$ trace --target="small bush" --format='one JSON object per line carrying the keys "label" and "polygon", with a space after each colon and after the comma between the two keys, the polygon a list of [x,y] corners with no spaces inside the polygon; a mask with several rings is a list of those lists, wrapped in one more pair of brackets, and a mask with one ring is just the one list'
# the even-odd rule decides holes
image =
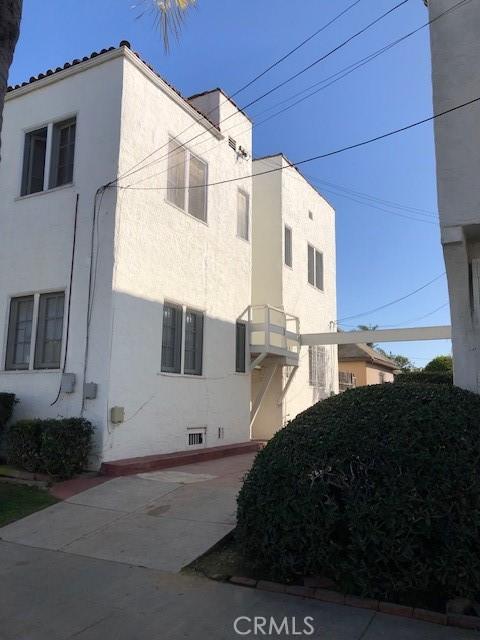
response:
{"label": "small bush", "polygon": [[10,426],[6,431],[5,446],[7,461],[11,465],[33,472],[41,471],[42,465],[40,453],[41,450],[42,420],[22,420]]}
{"label": "small bush", "polygon": [[449,385],[387,385],[358,388],[320,402],[300,415],[276,435],[257,456],[238,497],[237,538],[245,558],[272,579],[288,581],[307,575],[324,575],[334,580],[344,592],[402,602],[416,594],[431,594],[440,599],[478,594],[480,580],[480,396]]}
{"label": "small bush", "polygon": [[434,358],[424,367],[424,371],[429,372],[452,372],[453,368],[453,360],[451,356],[442,355],[444,356],[438,356]]}
{"label": "small bush", "polygon": [[58,420],[53,419],[41,420],[22,420],[13,425],[7,430],[6,439],[6,451],[8,463],[30,471],[46,473],[54,477],[61,479],[69,478],[83,470],[87,464],[93,430],[91,423],[81,418],[69,418]]}
{"label": "small bush", "polygon": [[0,395],[0,432],[10,418],[11,417],[16,400],[15,398],[15,394],[2,392]]}
{"label": "small bush", "polygon": [[453,385],[453,373],[449,372],[417,371],[419,372],[406,372],[395,376],[395,383],[404,384],[442,384]]}

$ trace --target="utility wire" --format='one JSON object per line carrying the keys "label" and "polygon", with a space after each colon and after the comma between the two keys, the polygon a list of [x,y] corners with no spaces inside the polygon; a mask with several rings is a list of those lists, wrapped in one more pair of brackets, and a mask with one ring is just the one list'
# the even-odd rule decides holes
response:
{"label": "utility wire", "polygon": [[[328,83],[301,99],[289,106],[254,124],[253,129],[257,127],[285,112],[296,105],[330,86],[366,64],[406,39],[410,37],[461,6],[472,1],[470,0],[461,0],[457,4],[445,11],[426,23],[398,39],[357,62],[349,66],[313,85],[312,86],[327,82]],[[134,184],[139,184],[164,173],[168,168],[139,180]],[[139,170],[145,169],[152,165],[157,164],[170,155],[169,153],[153,161],[142,167]],[[228,128],[223,132],[225,133],[238,126],[238,123]],[[218,143],[203,153],[203,155],[216,148]],[[299,94],[293,94],[295,95],[277,104],[281,104],[288,101]],[[259,113],[264,113],[279,105],[273,105],[266,110]],[[308,88],[300,92],[300,94],[305,92]],[[250,128],[239,133],[247,132]],[[198,142],[194,147],[202,143]],[[331,82],[327,81],[334,78]]]}
{"label": "utility wire", "polygon": [[[381,324],[376,327],[380,329],[387,328],[395,328],[402,327],[408,324],[422,320],[433,315],[439,311],[449,306],[449,302],[447,302],[438,307],[431,311],[421,316],[415,317],[416,318],[411,318],[398,324],[392,325],[385,325]],[[343,328],[344,327],[356,329],[359,325],[346,325],[342,323]]]}
{"label": "utility wire", "polygon": [[[331,50],[308,65],[301,70],[280,83],[276,85],[266,92],[242,107],[243,110],[253,105],[296,78],[323,61],[361,35],[411,0],[402,0],[402,1],[367,25]],[[138,167],[112,180],[108,185],[109,186],[146,168],[149,164],[142,167]],[[190,138],[182,145],[186,145],[213,129],[217,129],[215,125],[212,126]],[[222,123],[239,114],[235,111],[221,121]],[[169,143],[167,142],[159,148],[152,152],[150,156],[165,147]],[[158,162],[169,155],[169,152],[153,162]]]}
{"label": "utility wire", "polygon": [[390,302],[370,310],[349,316],[342,318],[337,320],[337,325],[343,322],[343,321],[361,317],[384,309],[400,302],[410,297],[423,290],[435,282],[439,280],[445,276],[445,272],[442,273],[422,286],[407,294]]}
{"label": "utility wire", "polygon": [[[318,35],[324,31],[347,13],[363,0],[355,0],[355,1],[329,21],[280,58],[274,62],[268,67],[233,93],[230,97],[225,99],[220,106],[224,104],[237,95],[249,87],[266,74],[285,60]],[[167,142],[146,156],[131,167],[122,175],[115,178],[112,182],[116,182],[130,174],[130,172],[148,159],[153,155],[169,144]],[[204,120],[204,116],[202,115],[181,132],[179,136],[184,134],[194,126]],[[208,116],[216,110],[216,106],[204,115]],[[214,126],[207,129],[209,132]],[[202,131],[201,135],[206,132]]]}
{"label": "utility wire", "polygon": [[[214,182],[180,187],[175,187],[175,190],[179,190],[203,188],[225,184],[273,173],[284,169],[288,167],[297,167],[318,160],[338,155],[347,151],[354,150],[405,132],[422,125],[476,103],[480,101],[480,96],[466,102],[423,119],[374,137],[346,146],[296,162],[260,172],[248,174],[244,176],[226,179]],[[115,188],[135,190],[148,190],[163,191],[170,187],[143,187],[111,185],[105,185]]]}

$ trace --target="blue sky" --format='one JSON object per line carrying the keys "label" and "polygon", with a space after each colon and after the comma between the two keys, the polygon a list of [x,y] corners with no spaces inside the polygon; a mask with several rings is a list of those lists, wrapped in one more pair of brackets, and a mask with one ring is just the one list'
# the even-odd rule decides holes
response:
{"label": "blue sky", "polygon": [[[304,0],[301,4],[285,0],[198,0],[196,8],[190,13],[179,43],[174,42],[166,55],[151,13],[138,17],[152,0],[26,0],[21,34],[8,82],[15,84],[47,69],[125,40],[185,95],[220,86],[231,94],[346,7],[353,0]],[[397,137],[304,166],[302,171],[311,176],[337,210],[337,287],[339,319],[364,312],[409,293],[444,272],[438,225],[431,214],[437,211],[433,130],[431,123]],[[428,116],[432,113],[428,30],[426,29],[309,99],[253,130],[255,156],[283,151],[293,162],[374,136]],[[337,53],[249,109],[254,122],[256,114],[348,66],[428,21],[428,16],[422,0],[409,0],[407,4]],[[352,11],[235,99],[243,106],[334,47],[394,5],[398,0],[362,0]],[[448,305],[424,319],[416,321],[449,301],[444,277],[410,298],[385,310],[345,321],[348,328],[362,322],[383,325],[420,325],[449,324]],[[450,353],[450,341],[388,344],[382,347],[405,354],[421,366],[437,353]],[[351,191],[372,195],[376,200],[361,199]],[[408,210],[381,203],[379,199],[406,206]],[[349,190],[340,192],[333,184]]]}

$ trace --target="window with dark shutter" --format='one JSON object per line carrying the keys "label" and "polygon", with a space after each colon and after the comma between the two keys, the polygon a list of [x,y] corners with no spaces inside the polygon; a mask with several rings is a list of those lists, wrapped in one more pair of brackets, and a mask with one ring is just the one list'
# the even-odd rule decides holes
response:
{"label": "window with dark shutter", "polygon": [[236,372],[242,373],[246,373],[246,324],[243,322],[236,322]]}
{"label": "window with dark shutter", "polygon": [[47,140],[47,127],[42,128],[25,134],[24,156],[21,195],[26,195],[43,191],[44,187],[45,164]]}
{"label": "window with dark shutter", "polygon": [[11,299],[7,345],[6,361],[5,366],[7,370],[29,369],[34,301],[34,295],[14,298]]}
{"label": "window with dark shutter", "polygon": [[164,372],[177,373],[181,373],[181,355],[182,333],[182,309],[180,306],[165,303],[163,313],[162,343],[161,370]]}
{"label": "window with dark shutter", "polygon": [[284,261],[287,266],[292,267],[293,263],[292,246],[292,231],[290,227],[286,226],[284,228]]}
{"label": "window with dark shutter", "polygon": [[61,292],[40,295],[39,302],[37,332],[35,354],[35,361],[34,365],[36,369],[60,368],[63,329],[64,309],[64,302],[65,294]]}
{"label": "window with dark shutter", "polygon": [[184,359],[184,374],[202,375],[203,353],[203,332],[204,318],[203,313],[189,309],[187,308],[185,318],[185,336]]}

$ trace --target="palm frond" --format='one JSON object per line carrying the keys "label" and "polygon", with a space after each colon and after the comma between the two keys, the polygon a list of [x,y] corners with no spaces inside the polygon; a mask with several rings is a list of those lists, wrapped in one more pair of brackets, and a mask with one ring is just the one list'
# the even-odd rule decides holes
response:
{"label": "palm frond", "polygon": [[[143,0],[142,4],[144,8],[137,17],[143,17],[146,13],[153,12],[155,25],[160,29],[165,50],[168,51],[171,37],[178,39],[185,19],[187,10],[195,4],[196,0]],[[140,5],[133,5],[136,8]]]}

